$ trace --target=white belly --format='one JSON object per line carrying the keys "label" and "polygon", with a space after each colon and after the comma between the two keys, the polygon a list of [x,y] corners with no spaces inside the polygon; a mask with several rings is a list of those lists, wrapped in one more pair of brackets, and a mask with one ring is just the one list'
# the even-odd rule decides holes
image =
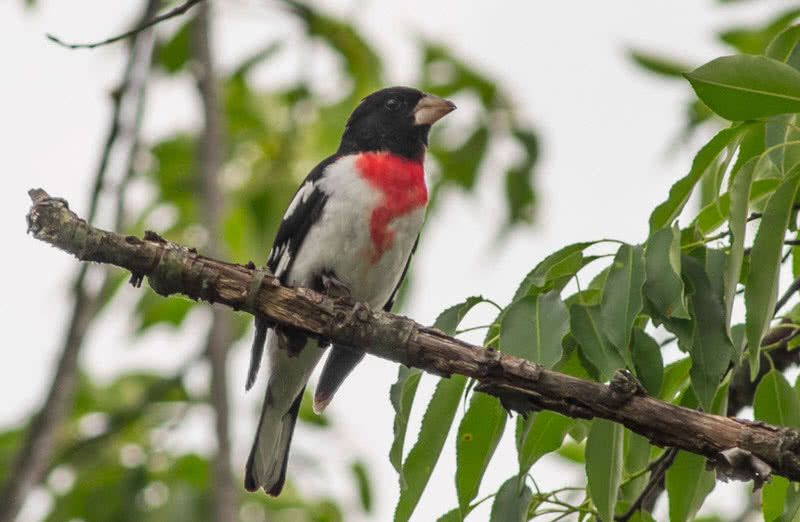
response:
{"label": "white belly", "polygon": [[423,222],[425,209],[421,207],[391,220],[387,228],[393,235],[391,245],[376,258],[370,230],[370,221],[373,210],[381,203],[383,195],[373,189],[355,172],[352,160],[345,158],[332,166],[329,177],[319,185],[329,196],[319,220],[312,227],[298,252],[288,278],[290,284],[301,286],[310,284],[314,275],[327,270],[333,272],[350,290],[354,299],[367,303],[373,308],[380,308],[388,301],[402,274]]}

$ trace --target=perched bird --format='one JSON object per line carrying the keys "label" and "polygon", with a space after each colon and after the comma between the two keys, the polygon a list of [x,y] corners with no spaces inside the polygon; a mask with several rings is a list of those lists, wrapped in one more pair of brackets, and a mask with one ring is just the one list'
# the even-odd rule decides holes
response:
{"label": "perched bird", "polygon": [[[373,309],[390,310],[415,248],[423,220],[428,196],[424,178],[423,163],[431,125],[456,108],[452,102],[408,87],[393,87],[378,91],[364,98],[349,117],[338,150],[315,167],[296,192],[284,215],[266,265],[283,284],[306,287],[336,295],[345,294]],[[245,488],[251,492],[261,488],[270,495],[278,496],[284,484],[289,448],[305,386],[325,347],[300,332],[284,327],[269,328],[264,320],[257,318],[246,389],[255,382],[266,341],[269,360],[269,379],[257,432],[246,467]],[[362,358],[363,353],[335,343],[326,361],[314,396],[314,411],[319,413],[323,411],[344,379]]]}

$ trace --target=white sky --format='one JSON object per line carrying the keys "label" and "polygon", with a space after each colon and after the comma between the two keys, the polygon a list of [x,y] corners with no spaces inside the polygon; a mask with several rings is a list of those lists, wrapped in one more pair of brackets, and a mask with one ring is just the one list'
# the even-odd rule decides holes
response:
{"label": "white sky", "polygon": [[[492,235],[504,214],[498,183],[487,168],[477,196],[449,193],[428,223],[416,261],[413,293],[404,313],[423,323],[431,324],[440,311],[470,295],[481,294],[506,303],[524,274],[547,254],[573,241],[611,237],[632,242],[645,240],[650,209],[664,199],[670,184],[687,171],[696,144],[680,150],[668,148],[684,120],[684,103],[689,97],[688,85],[644,74],[626,59],[626,46],[660,50],[697,65],[729,51],[714,42],[712,30],[738,23],[758,23],[791,2],[748,2],[726,7],[711,1],[525,2],[404,1],[400,2],[328,0],[320,3],[334,13],[346,15],[390,58],[387,73],[391,83],[410,83],[418,58],[410,39],[417,33],[447,43],[455,52],[497,79],[542,137],[542,156],[536,170],[538,226],[515,231],[502,245],[494,244]],[[81,213],[85,213],[89,185],[110,116],[109,91],[120,79],[124,45],[92,51],[67,51],[45,40],[46,31],[70,40],[91,41],[115,34],[139,13],[140,3],[130,0],[57,2],[40,0],[37,10],[24,11],[21,0],[0,2],[0,56],[5,72],[0,89],[0,142],[6,167],[0,221],[7,248],[0,283],[7,293],[1,321],[6,347],[0,374],[0,425],[18,422],[42,401],[60,345],[69,302],[67,287],[76,265],[73,259],[26,236],[24,218],[28,208],[27,188],[40,187],[66,199]],[[395,365],[369,357],[348,381],[330,407],[343,447],[321,457],[335,464],[305,487],[310,491],[353,492],[348,480],[335,479],[337,460],[349,455],[364,455],[375,480],[378,520],[390,520],[397,494],[397,479],[386,457],[391,442],[392,414],[387,391],[396,374]],[[81,360],[94,374],[109,379],[123,369],[149,366],[169,373],[202,345],[207,316],[195,312],[183,332],[157,331],[130,347],[126,341],[130,333],[121,318],[139,292],[127,286],[116,304],[93,330]],[[222,69],[276,36],[296,30],[268,4],[253,0],[216,1],[218,49]],[[243,395],[248,339],[232,353],[230,375],[234,411],[235,471],[243,467],[262,391]],[[177,85],[160,83],[153,91],[144,133],[151,138],[199,121],[198,105]],[[453,434],[412,520],[432,520],[455,506]],[[479,497],[494,490],[516,470],[511,424],[488,471]],[[583,471],[546,458],[532,469],[542,489],[579,481]],[[312,431],[299,429],[291,469],[303,468],[303,454],[319,458],[324,451]],[[210,417],[200,412],[181,434],[193,448],[207,449]],[[718,486],[712,504],[725,511],[737,489]],[[466,323],[478,325],[490,320],[493,312],[478,310]],[[323,78],[331,65],[324,57],[308,73]],[[412,444],[422,411],[415,410],[408,440]],[[472,519],[488,519],[488,502]],[[423,379],[422,398],[428,394],[433,378]],[[202,387],[204,372],[201,367],[192,376]],[[30,508],[27,519],[36,520],[37,509]]]}

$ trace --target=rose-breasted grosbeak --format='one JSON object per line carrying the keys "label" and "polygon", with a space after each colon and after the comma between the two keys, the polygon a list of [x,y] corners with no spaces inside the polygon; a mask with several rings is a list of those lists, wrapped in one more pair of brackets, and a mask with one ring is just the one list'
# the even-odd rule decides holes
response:
{"label": "rose-breasted grosbeak", "polygon": [[[320,163],[312,170],[294,196],[286,211],[266,265],[283,284],[307,287],[323,292],[344,291],[357,301],[374,308],[391,309],[396,292],[405,274],[423,222],[427,198],[423,162],[431,125],[456,108],[452,102],[407,87],[394,87],[378,91],[364,98],[349,118],[337,152]],[[284,484],[289,448],[304,388],[325,347],[317,341],[293,330],[281,327],[273,328],[267,336],[266,322],[257,318],[247,388],[251,387],[257,375],[265,341],[268,347],[270,375],[256,437],[246,467],[245,486],[250,492],[262,487],[268,494],[278,496]],[[363,352],[334,344],[324,366],[314,398],[314,411],[320,414],[342,382],[363,356]]]}

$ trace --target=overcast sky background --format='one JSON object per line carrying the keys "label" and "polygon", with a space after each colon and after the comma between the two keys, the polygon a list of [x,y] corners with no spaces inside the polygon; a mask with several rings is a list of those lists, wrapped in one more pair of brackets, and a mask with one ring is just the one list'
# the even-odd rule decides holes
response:
{"label": "overcast sky background", "polygon": [[[727,7],[712,1],[510,2],[328,0],[316,3],[336,14],[348,16],[387,57],[388,83],[412,83],[419,58],[412,40],[417,33],[445,43],[457,54],[495,78],[542,137],[542,155],[536,171],[538,206],[536,227],[516,230],[502,243],[494,243],[494,233],[505,216],[500,187],[489,163],[476,196],[450,192],[428,222],[414,265],[413,291],[404,313],[422,323],[431,324],[440,311],[470,295],[483,294],[503,304],[509,300],[522,276],[547,254],[570,242],[608,237],[639,243],[646,238],[649,211],[666,197],[669,186],[687,171],[698,142],[679,149],[669,147],[684,121],[684,106],[690,95],[687,83],[656,78],[635,67],[626,57],[627,46],[660,51],[698,65],[729,51],[713,39],[714,30],[736,24],[759,23],[791,2],[745,2]],[[70,41],[93,41],[117,33],[139,14],[141,2],[131,0],[58,2],[39,0],[36,10],[24,10],[22,0],[0,2],[0,59],[5,71],[0,89],[0,145],[5,163],[0,220],[6,255],[0,281],[5,292],[1,322],[5,347],[0,373],[0,426],[18,422],[43,400],[60,346],[69,301],[67,285],[76,268],[75,260],[25,236],[26,190],[38,186],[66,199],[85,216],[88,188],[110,117],[109,90],[118,84],[123,64],[123,44],[92,51],[68,51],[45,40],[46,31]],[[293,466],[302,466],[304,454],[332,462],[306,489],[352,493],[352,485],[334,479],[335,468],[353,454],[366,456],[375,480],[378,508],[374,520],[390,520],[397,494],[397,479],[386,457],[391,443],[392,413],[387,390],[396,375],[396,365],[369,357],[346,383],[329,409],[343,446],[325,455],[314,432],[301,429],[296,437]],[[129,328],[121,318],[140,291],[127,287],[93,332],[81,358],[90,372],[107,380],[125,369],[147,367],[170,373],[201,346],[208,316],[198,310],[179,333],[160,329],[128,347]],[[298,30],[272,3],[253,0],[215,1],[217,54],[222,70],[272,39]],[[200,123],[199,104],[177,86],[161,82],[151,91],[144,133],[149,140]],[[239,473],[244,464],[265,380],[251,394],[243,395],[249,337],[231,353],[231,400],[234,405],[234,470]],[[450,439],[413,520],[432,520],[457,504],[454,486],[454,440]],[[511,422],[489,469],[481,493],[493,491],[517,469]],[[545,457],[532,470],[543,489],[581,480],[584,471]],[[199,411],[170,443],[210,450],[211,416]],[[731,486],[718,485],[711,505],[731,514]],[[307,73],[322,85],[333,64],[324,54]],[[494,311],[479,309],[466,320],[472,326],[490,321]],[[289,62],[274,76],[257,78],[267,84],[296,71]],[[408,434],[411,446],[422,412],[415,408]],[[200,366],[189,377],[202,390],[207,372]],[[36,520],[41,508],[30,505],[23,519]],[[427,397],[434,379],[426,376],[420,390]],[[473,520],[488,518],[488,502]]]}

